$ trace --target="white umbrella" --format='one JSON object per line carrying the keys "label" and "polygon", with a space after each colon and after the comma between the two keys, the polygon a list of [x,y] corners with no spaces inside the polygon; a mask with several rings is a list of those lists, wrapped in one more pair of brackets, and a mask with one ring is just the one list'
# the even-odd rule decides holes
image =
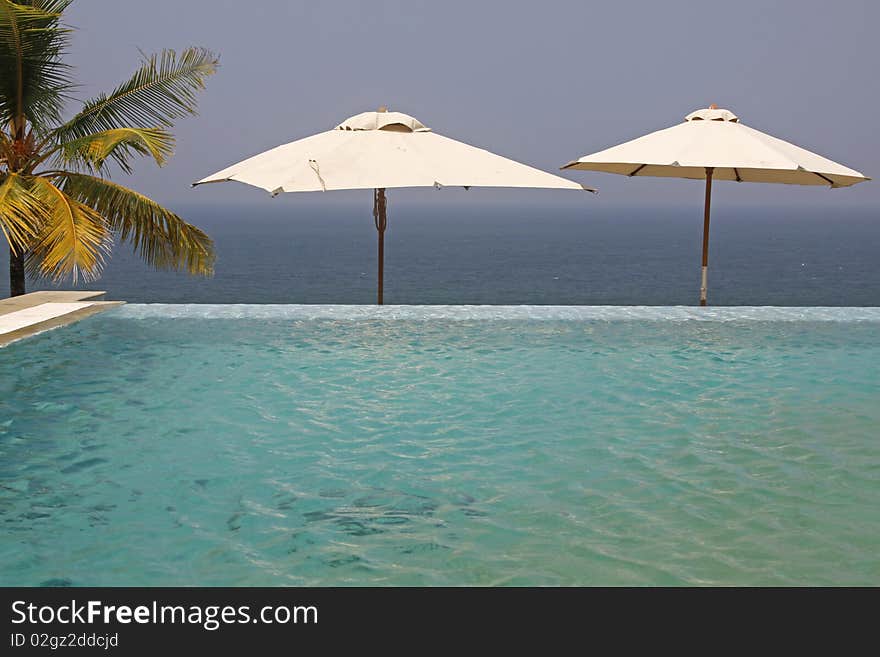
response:
{"label": "white umbrella", "polygon": [[569,180],[442,136],[433,132],[413,117],[381,108],[378,112],[365,112],[349,118],[334,129],[282,145],[228,167],[193,184],[236,181],[266,189],[274,196],[282,192],[327,191],[353,189],[374,189],[374,220],[378,233],[378,303],[383,304],[384,233],[387,225],[385,188],[410,187],[478,186],[493,187],[570,189],[596,191]]}
{"label": "white umbrella", "polygon": [[561,168],[610,172],[622,175],[706,179],[702,257],[701,305],[706,305],[707,289],[708,243],[712,179],[803,185],[824,185],[832,188],[849,186],[870,179],[862,174],[804,149],[746,126],[731,111],[714,106],[695,111],[688,115],[682,123],[581,158]]}

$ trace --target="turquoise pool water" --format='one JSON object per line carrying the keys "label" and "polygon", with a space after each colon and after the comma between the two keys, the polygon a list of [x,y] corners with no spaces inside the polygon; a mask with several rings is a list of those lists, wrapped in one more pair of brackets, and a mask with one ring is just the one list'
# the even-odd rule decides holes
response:
{"label": "turquoise pool water", "polygon": [[448,307],[128,306],[0,349],[0,585],[501,585],[880,584],[880,309],[510,308]]}

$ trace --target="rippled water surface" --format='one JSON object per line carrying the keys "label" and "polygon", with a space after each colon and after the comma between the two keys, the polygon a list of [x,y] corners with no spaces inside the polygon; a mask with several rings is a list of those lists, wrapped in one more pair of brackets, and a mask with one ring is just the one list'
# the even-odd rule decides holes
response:
{"label": "rippled water surface", "polygon": [[225,585],[880,584],[880,322],[868,308],[853,316],[787,311],[781,316],[745,309],[694,322],[684,310],[646,319],[645,313],[518,311],[490,316],[470,311],[359,313],[146,306],[133,305],[0,349],[0,585]]}

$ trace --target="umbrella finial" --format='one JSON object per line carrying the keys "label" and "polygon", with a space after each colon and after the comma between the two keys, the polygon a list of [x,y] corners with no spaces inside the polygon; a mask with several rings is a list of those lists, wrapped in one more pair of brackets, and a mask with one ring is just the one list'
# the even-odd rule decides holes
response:
{"label": "umbrella finial", "polygon": [[382,113],[387,113],[388,111],[388,109],[386,105],[383,105],[378,108],[377,112]]}
{"label": "umbrella finial", "polygon": [[715,103],[711,103],[708,109],[718,109],[718,105]]}

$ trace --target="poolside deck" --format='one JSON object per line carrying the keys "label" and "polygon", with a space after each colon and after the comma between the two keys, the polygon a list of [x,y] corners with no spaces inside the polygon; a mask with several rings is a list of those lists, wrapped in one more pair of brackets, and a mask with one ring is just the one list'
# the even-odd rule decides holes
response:
{"label": "poolside deck", "polygon": [[70,324],[92,315],[125,303],[121,301],[102,301],[105,291],[39,291],[32,293],[0,300],[0,347],[29,336],[51,329]]}

